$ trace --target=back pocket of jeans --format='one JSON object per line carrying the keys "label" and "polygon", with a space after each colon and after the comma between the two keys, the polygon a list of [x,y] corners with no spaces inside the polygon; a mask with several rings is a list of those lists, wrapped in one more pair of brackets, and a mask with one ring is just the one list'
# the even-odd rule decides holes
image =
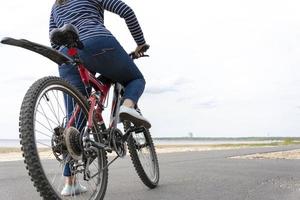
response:
{"label": "back pocket of jeans", "polygon": [[99,52],[92,55],[94,57],[100,56],[110,51],[112,51],[116,48],[113,47],[111,48],[104,48]]}

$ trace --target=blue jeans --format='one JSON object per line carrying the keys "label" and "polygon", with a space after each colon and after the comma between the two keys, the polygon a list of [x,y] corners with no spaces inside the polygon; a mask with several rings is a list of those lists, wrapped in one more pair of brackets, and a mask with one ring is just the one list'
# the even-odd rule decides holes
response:
{"label": "blue jeans", "polygon": [[[87,69],[92,72],[96,72],[108,78],[121,84],[125,87],[124,99],[130,99],[134,102],[137,103],[144,90],[145,86],[145,81],[143,76],[133,61],[119,43],[114,37],[96,37],[83,41],[84,45],[84,49],[79,51],[79,56],[81,60]],[[61,77],[67,80],[76,87],[84,94],[86,93],[83,83],[81,81],[80,76],[77,69],[73,66],[69,65],[63,65],[59,67],[59,73]],[[60,51],[66,54],[67,50],[68,49],[64,48]]]}
{"label": "blue jeans", "polygon": [[[145,86],[145,81],[143,76],[133,61],[119,43],[114,37],[96,37],[83,41],[84,45],[84,49],[79,51],[79,56],[81,60],[85,66],[90,71],[94,73],[99,73],[107,78],[108,78],[125,86],[124,99],[130,99],[136,103],[137,103],[144,90]],[[63,78],[69,82],[85,95],[87,95],[84,85],[81,80],[79,73],[76,67],[69,65],[65,64],[59,67],[59,75]],[[64,176],[71,176],[69,164],[66,164],[64,168]],[[72,105],[68,104],[67,107],[68,116],[70,115],[73,109]],[[67,47],[60,50],[62,53],[67,54]]]}

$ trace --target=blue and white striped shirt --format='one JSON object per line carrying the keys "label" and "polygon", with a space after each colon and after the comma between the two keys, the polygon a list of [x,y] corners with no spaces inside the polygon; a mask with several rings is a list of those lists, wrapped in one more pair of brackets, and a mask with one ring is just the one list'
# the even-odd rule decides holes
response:
{"label": "blue and white striped shirt", "polygon": [[[71,23],[72,25],[76,26],[79,31],[80,40],[88,39],[93,37],[104,36],[112,36],[112,34],[105,28],[104,23],[104,9],[117,14],[121,17],[125,19],[127,25],[136,43],[139,45],[145,44],[144,36],[134,12],[130,7],[120,0],[67,0],[64,4],[60,5],[54,4],[51,11],[49,31],[50,32],[55,28],[61,28],[65,24]],[[53,48],[59,49],[59,47],[53,44],[51,44]]]}

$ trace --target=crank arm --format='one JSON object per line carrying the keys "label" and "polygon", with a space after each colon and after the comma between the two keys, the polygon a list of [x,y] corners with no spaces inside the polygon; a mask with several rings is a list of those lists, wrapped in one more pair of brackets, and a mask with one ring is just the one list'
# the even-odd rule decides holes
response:
{"label": "crank arm", "polygon": [[127,129],[126,133],[123,135],[122,140],[123,142],[127,141],[131,133],[135,132],[136,133],[142,133],[146,130],[145,129],[144,127],[129,127],[131,128]]}
{"label": "crank arm", "polygon": [[104,149],[106,151],[112,151],[112,149],[108,146],[102,143],[95,142],[89,139],[87,139],[87,143],[88,142],[94,147],[95,147],[99,149]]}

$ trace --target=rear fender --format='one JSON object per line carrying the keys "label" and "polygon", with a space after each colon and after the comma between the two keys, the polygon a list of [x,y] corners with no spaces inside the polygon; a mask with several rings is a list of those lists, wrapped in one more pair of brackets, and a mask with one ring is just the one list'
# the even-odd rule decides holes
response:
{"label": "rear fender", "polygon": [[23,39],[17,39],[6,37],[0,41],[3,44],[5,44],[19,47],[24,48],[37,53],[46,57],[53,61],[59,65],[66,64],[70,64],[75,62],[70,58],[66,56],[58,51],[50,47],[49,47],[36,43]]}

